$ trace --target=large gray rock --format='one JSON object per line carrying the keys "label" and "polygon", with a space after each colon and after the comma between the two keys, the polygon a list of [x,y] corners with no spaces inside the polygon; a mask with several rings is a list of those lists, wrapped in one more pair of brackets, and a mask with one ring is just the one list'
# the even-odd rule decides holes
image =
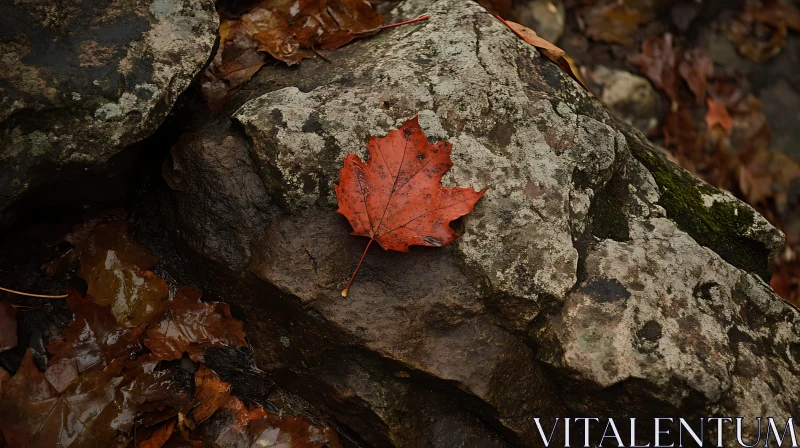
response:
{"label": "large gray rock", "polygon": [[[218,19],[212,0],[129,0],[114,2],[91,0],[56,2],[48,0],[0,2],[0,167],[0,225],[14,218],[10,205],[25,195],[52,196],[39,202],[50,203],[89,200],[104,196],[103,187],[112,183],[100,182],[85,186],[86,198],[73,181],[84,182],[88,170],[100,178],[122,174],[109,166],[111,159],[133,143],[152,134],[166,117],[179,94],[183,92],[209,59],[217,35]],[[42,184],[54,187],[38,189]]]}
{"label": "large gray rock", "polygon": [[[789,417],[800,405],[800,313],[773,293],[765,281],[768,257],[782,244],[782,235],[744,203],[697,180],[662,157],[640,133],[615,118],[554,65],[473,2],[408,0],[395,11],[396,19],[430,14],[428,21],[391,30],[330,53],[331,62],[309,61],[298,70],[265,69],[227,109],[235,124],[219,119],[196,120],[196,128],[174,147],[163,173],[172,191],[165,211],[177,243],[193,256],[203,287],[239,308],[260,364],[283,386],[324,407],[349,433],[377,447],[540,446],[533,417],[580,415],[627,417],[732,415]],[[385,134],[416,114],[429,138],[452,141],[454,167],[444,176],[444,184],[488,188],[485,196],[458,225],[462,237],[445,248],[413,248],[408,254],[371,249],[347,298],[339,295],[367,241],[350,235],[349,223],[337,213],[333,187],[347,152],[365,158],[368,136]]]}

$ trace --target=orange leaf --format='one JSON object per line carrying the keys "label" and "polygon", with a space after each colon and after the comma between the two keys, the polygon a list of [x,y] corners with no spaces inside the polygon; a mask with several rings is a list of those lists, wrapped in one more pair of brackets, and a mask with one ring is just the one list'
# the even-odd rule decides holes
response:
{"label": "orange leaf", "polygon": [[562,49],[540,37],[531,29],[514,22],[508,21],[496,14],[496,18],[505,25],[515,34],[523,40],[539,49],[541,53],[554,62],[568,75],[582,86],[587,92],[592,93],[591,91],[581,78],[573,71],[572,65]]}
{"label": "orange leaf", "polygon": [[[446,188],[439,183],[442,177],[453,165],[449,156],[452,145],[442,141],[431,146],[419,125],[417,116],[406,122],[400,129],[389,132],[384,138],[371,137],[368,144],[369,160],[364,164],[356,154],[348,154],[340,173],[340,181],[335,190],[339,207],[337,211],[346,217],[354,229],[351,234],[370,238],[367,248],[375,240],[383,249],[407,252],[410,245],[441,247],[455,240],[458,236],[449,225],[451,221],[472,211],[475,204],[483,195],[485,191],[478,192],[471,188]],[[342,294],[346,296],[350,282]]]}
{"label": "orange leaf", "polygon": [[733,121],[725,106],[712,100],[711,98],[707,98],[708,110],[705,119],[709,130],[718,125],[726,131],[726,133],[729,133],[733,125]]}
{"label": "orange leaf", "polygon": [[203,422],[213,415],[219,407],[225,403],[230,395],[231,389],[231,384],[221,380],[212,370],[208,369],[205,365],[201,364],[195,375],[195,399],[199,404],[192,411],[192,417],[195,424],[199,424]]}
{"label": "orange leaf", "polygon": [[175,418],[159,426],[149,438],[141,441],[137,444],[137,448],[161,448],[171,436],[174,430],[176,422]]}
{"label": "orange leaf", "polygon": [[517,23],[503,19],[499,16],[496,17],[515,33],[519,37],[526,41],[528,43],[538,48],[546,56],[553,61],[558,63],[560,58],[564,56],[565,52],[561,48],[538,36],[534,30]]}
{"label": "orange leaf", "polygon": [[232,395],[218,413],[224,417],[219,420],[229,422],[227,426],[214,428],[215,432],[211,433],[208,445],[219,446],[264,446],[310,448],[341,448],[337,434],[332,428],[313,424],[303,416],[277,415],[269,413],[260,407],[249,407],[236,397]]}
{"label": "orange leaf", "polygon": [[148,327],[145,346],[151,350],[157,360],[169,360],[180,359],[186,351],[192,360],[201,361],[206,348],[213,346],[247,346],[242,328],[242,323],[231,316],[228,305],[220,302],[200,302],[201,291],[192,287],[183,287],[178,290],[174,299],[168,302],[168,307],[161,321]]}

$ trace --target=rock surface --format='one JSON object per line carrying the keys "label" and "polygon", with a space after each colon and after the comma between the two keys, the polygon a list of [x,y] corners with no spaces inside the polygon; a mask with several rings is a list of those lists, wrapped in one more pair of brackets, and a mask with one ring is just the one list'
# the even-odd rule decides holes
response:
{"label": "rock surface", "polygon": [[[46,0],[7,1],[0,4],[0,166],[0,225],[14,218],[9,206],[26,194],[52,195],[46,202],[73,201],[80,203],[82,198],[73,181],[86,177],[86,171],[94,172],[100,178],[116,175],[112,159],[132,144],[152,134],[165,118],[180,93],[184,91],[209,58],[216,39],[218,20],[212,0],[127,0],[119,2],[88,0],[53,2]],[[94,196],[98,196],[98,186],[114,182],[105,181],[88,186]],[[35,191],[42,185],[55,186],[48,191]],[[68,197],[59,194],[59,190],[70,192]]]}
{"label": "rock surface", "polygon": [[[773,293],[765,282],[768,256],[781,246],[783,236],[747,205],[699,181],[666,160],[639,132],[611,115],[559,69],[473,2],[408,0],[393,11],[397,19],[429,14],[431,20],[387,31],[328,54],[332,62],[306,61],[299,70],[265,69],[253,79],[250,90],[233,96],[228,119],[200,119],[165,161],[164,176],[172,191],[163,208],[177,244],[195,261],[204,290],[225,298],[239,311],[261,368],[270,372],[277,383],[326,409],[355,439],[377,447],[540,446],[533,417],[580,415],[648,418],[667,415],[790,416],[800,405],[800,313]],[[484,198],[456,227],[463,236],[445,248],[413,248],[409,254],[371,250],[347,299],[339,294],[368,241],[350,235],[349,223],[337,213],[333,190],[344,155],[353,152],[365,159],[368,136],[385,134],[416,115],[429,138],[452,141],[454,167],[445,175],[444,184],[489,188]]]}

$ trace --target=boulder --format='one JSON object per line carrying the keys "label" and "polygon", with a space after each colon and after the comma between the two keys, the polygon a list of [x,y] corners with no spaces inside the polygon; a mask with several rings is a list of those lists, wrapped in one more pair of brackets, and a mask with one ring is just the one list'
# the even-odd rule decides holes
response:
{"label": "boulder", "polygon": [[657,127],[660,117],[664,115],[665,107],[659,95],[648,80],[640,76],[621,70],[610,69],[604,66],[598,66],[593,73],[593,81],[603,90],[600,94],[600,100],[618,116],[647,135]]}
{"label": "boulder", "polygon": [[[260,368],[270,372],[278,384],[323,407],[351,438],[378,447],[541,446],[534,418],[585,415],[602,417],[723,416],[790,416],[800,405],[800,313],[773,293],[767,283],[769,258],[782,244],[784,236],[745,203],[702,182],[668,161],[639,131],[614,116],[570,78],[476,4],[459,0],[406,0],[393,13],[396,20],[429,14],[430,20],[385,31],[326,55],[330,61],[306,60],[298,70],[267,66],[230,104],[221,118],[198,117],[165,161],[163,175],[170,189],[162,207],[174,241],[197,271],[203,290],[223,298],[242,316]],[[415,115],[430,139],[451,141],[453,166],[443,184],[489,189],[471,213],[454,224],[462,237],[444,248],[415,247],[407,254],[371,248],[346,299],[340,295],[368,240],[350,235],[348,220],[337,214],[334,189],[345,154],[354,153],[365,159],[367,138],[384,135]]]}
{"label": "boulder", "polygon": [[212,0],[128,0],[120,2],[85,0],[58,2],[31,0],[20,2],[3,2],[0,6],[0,161],[0,225],[10,223],[14,217],[13,205],[25,199],[37,205],[81,204],[122,193],[114,189],[130,163],[122,153],[133,144],[154,133],[169,112],[176,100],[208,61],[216,39],[218,20]]}

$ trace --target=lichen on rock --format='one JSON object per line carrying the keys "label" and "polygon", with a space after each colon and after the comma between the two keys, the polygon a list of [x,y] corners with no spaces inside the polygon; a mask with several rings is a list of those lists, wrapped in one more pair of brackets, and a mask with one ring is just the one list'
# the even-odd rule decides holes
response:
{"label": "lichen on rock", "polygon": [[169,112],[179,94],[185,90],[210,57],[217,33],[218,18],[211,0],[139,0],[105,3],[88,0],[61,2],[35,1],[5,2],[0,6],[5,25],[0,31],[0,162],[5,167],[0,176],[0,226],[13,221],[13,204],[30,195],[44,196],[45,205],[57,205],[59,201],[81,204],[90,197],[73,188],[71,198],[57,193],[64,185],[85,178],[85,171],[96,172],[95,184],[86,188],[96,192],[113,183],[104,178],[124,175],[111,161],[132,144],[154,133]]}

